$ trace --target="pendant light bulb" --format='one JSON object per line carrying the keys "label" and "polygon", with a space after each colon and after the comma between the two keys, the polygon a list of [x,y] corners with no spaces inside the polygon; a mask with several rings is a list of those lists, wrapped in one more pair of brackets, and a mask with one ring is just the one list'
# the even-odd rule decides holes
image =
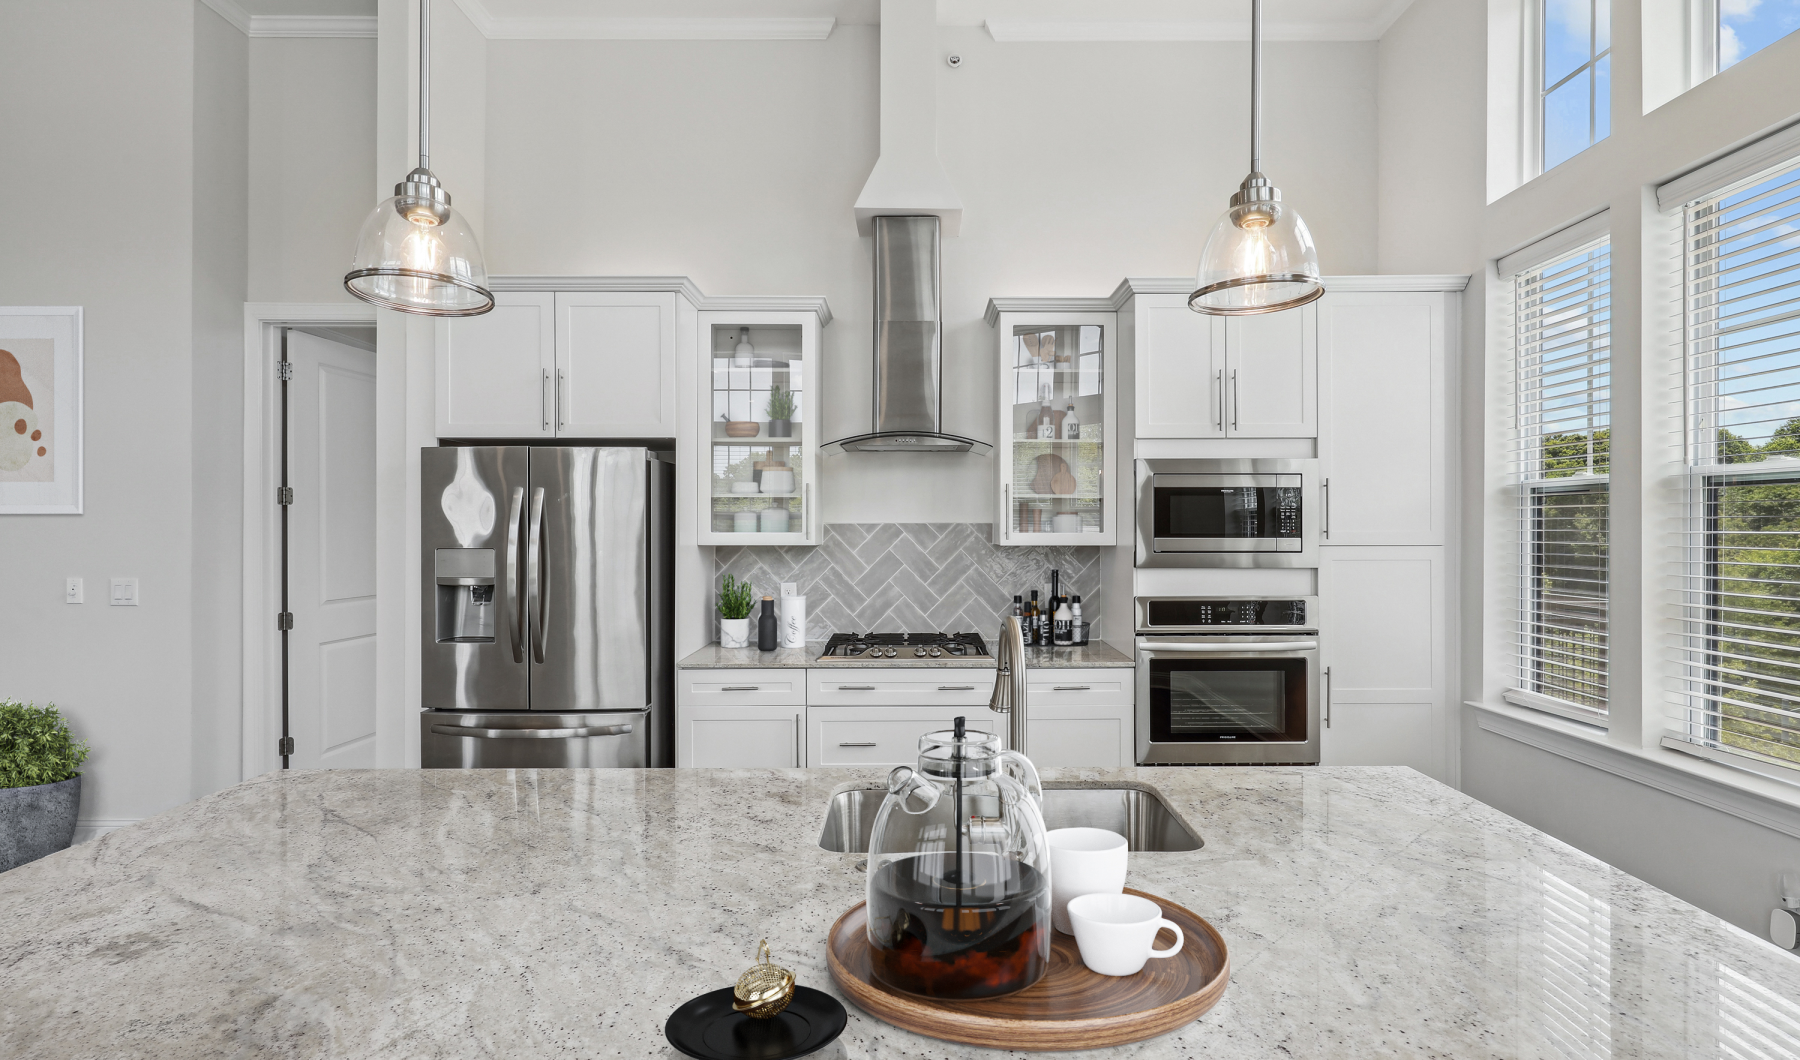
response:
{"label": "pendant light bulb", "polygon": [[451,197],[429,169],[429,0],[420,0],[420,162],[395,188],[394,196],[377,205],[365,220],[359,234],[351,271],[344,277],[344,285],[353,296],[377,306],[427,316],[472,316],[488,312],[494,305],[480,248],[472,230],[451,205]]}
{"label": "pendant light bulb", "polygon": [[1210,315],[1247,315],[1274,312],[1303,305],[1324,294],[1316,250],[1309,231],[1296,208],[1281,202],[1281,194],[1260,170],[1262,0],[1252,0],[1252,168],[1209,236],[1200,260],[1196,289],[1188,300],[1191,310]]}

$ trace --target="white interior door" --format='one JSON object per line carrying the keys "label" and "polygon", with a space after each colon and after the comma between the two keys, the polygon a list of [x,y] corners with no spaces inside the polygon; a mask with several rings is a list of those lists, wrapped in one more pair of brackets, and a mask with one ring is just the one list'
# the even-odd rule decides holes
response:
{"label": "white interior door", "polygon": [[294,492],[289,512],[288,566],[289,608],[295,618],[289,640],[289,728],[295,740],[292,768],[366,768],[375,766],[376,575],[375,552],[375,353],[307,334],[289,332],[287,351],[294,368],[288,394],[289,482]]}

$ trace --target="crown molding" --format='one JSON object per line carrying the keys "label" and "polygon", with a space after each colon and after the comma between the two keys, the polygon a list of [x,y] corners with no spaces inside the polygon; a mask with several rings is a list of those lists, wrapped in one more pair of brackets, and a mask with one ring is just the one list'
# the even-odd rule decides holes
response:
{"label": "crown molding", "polygon": [[453,0],[487,40],[827,40],[835,26],[835,18],[726,18],[631,18],[625,17],[495,18],[482,0]]}
{"label": "crown molding", "polygon": [[817,315],[821,326],[829,324],[834,317],[824,296],[728,296],[714,297],[705,295],[690,278],[683,276],[579,276],[557,275],[496,275],[489,278],[488,288],[492,291],[573,292],[671,292],[680,294],[699,310],[735,312],[807,312]]}
{"label": "crown molding", "polygon": [[234,0],[201,0],[201,2],[246,36],[254,38],[374,38],[378,35],[376,17],[348,16],[253,16]]}
{"label": "crown molding", "polygon": [[1111,297],[998,297],[989,299],[983,318],[990,327],[996,326],[1000,314],[1017,312],[1040,313],[1116,312],[1119,307]]}
{"label": "crown molding", "polygon": [[[993,40],[1002,43],[1070,42],[1247,42],[1251,38],[1248,19],[1217,21],[1152,21],[1124,20],[1092,21],[1002,18],[985,20],[984,25]],[[1272,41],[1363,41],[1377,40],[1410,4],[1412,0],[1395,0],[1373,17],[1365,19],[1323,22],[1277,22],[1265,27],[1265,39]]]}

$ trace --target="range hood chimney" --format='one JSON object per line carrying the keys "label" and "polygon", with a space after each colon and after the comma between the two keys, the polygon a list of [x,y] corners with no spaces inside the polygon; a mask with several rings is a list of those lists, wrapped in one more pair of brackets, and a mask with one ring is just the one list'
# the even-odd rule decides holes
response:
{"label": "range hood chimney", "polygon": [[937,105],[938,48],[936,38],[936,0],[880,0],[879,138],[880,155],[854,206],[859,234],[870,235],[872,218],[883,215],[931,215],[942,219],[943,234],[954,236],[959,232],[963,206],[941,165],[937,151]]}
{"label": "range hood chimney", "polygon": [[874,236],[874,325],[873,432],[828,442],[823,452],[881,452],[992,453],[990,444],[941,431],[941,363],[942,349],[940,236],[958,231],[963,208],[938,159],[936,141],[936,0],[881,0],[880,142],[882,152],[855,205],[859,232]]}

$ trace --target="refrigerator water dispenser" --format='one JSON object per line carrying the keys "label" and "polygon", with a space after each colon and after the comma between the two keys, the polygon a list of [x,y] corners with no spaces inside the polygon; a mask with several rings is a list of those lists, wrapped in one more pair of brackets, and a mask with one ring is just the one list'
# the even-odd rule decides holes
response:
{"label": "refrigerator water dispenser", "polygon": [[441,643],[492,643],[495,639],[495,550],[490,548],[437,548],[435,552],[437,603],[436,642]]}

